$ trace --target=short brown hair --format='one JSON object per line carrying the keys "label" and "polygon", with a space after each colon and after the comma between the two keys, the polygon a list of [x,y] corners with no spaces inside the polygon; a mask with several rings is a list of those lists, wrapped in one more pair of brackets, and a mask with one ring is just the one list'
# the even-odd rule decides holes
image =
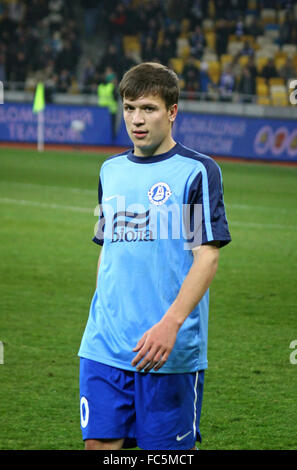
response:
{"label": "short brown hair", "polygon": [[164,101],[167,109],[174,104],[178,103],[179,93],[179,87],[178,78],[175,72],[166,66],[153,62],[144,62],[133,67],[125,73],[119,85],[119,91],[122,101],[124,97],[134,100],[142,96],[146,96],[150,94],[159,95]]}

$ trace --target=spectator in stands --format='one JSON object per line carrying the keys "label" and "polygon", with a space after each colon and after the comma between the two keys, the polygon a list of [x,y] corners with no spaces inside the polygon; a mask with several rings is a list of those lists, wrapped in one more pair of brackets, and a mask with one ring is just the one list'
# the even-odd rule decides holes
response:
{"label": "spectator in stands", "polygon": [[234,77],[235,81],[235,87],[242,73],[242,67],[239,60],[241,55],[241,52],[240,52],[232,57],[231,65],[232,73]]}
{"label": "spectator in stands", "polygon": [[82,79],[83,91],[86,92],[88,91],[93,82],[96,69],[93,62],[89,59],[88,58],[84,64],[82,74]]}
{"label": "spectator in stands", "polygon": [[278,77],[279,75],[275,66],[273,58],[269,58],[268,61],[264,67],[263,67],[261,75],[268,80],[271,78]]}
{"label": "spectator in stands", "polygon": [[293,41],[293,37],[295,36],[296,28],[296,22],[292,13],[288,10],[286,13],[284,20],[280,27],[279,34],[279,41],[280,45],[292,43]]}
{"label": "spectator in stands", "polygon": [[6,67],[5,62],[6,64],[5,54],[2,52],[0,52],[0,81],[3,83],[6,79]]}
{"label": "spectator in stands", "polygon": [[144,62],[148,61],[148,62],[153,60],[156,56],[156,49],[154,45],[154,41],[152,37],[151,36],[147,36],[145,39],[144,43],[142,44],[141,53],[141,57]]}
{"label": "spectator in stands", "polygon": [[121,70],[122,68],[121,76],[123,76],[125,72],[134,66],[138,64],[137,63],[134,57],[133,52],[134,51],[128,50],[126,52],[125,50],[121,63]]}
{"label": "spectator in stands", "polygon": [[200,72],[198,67],[195,62],[196,60],[194,56],[190,56],[187,60],[183,69],[182,76],[182,78],[184,82],[184,90],[188,92],[188,93],[193,92],[194,94],[198,92],[200,92]]}
{"label": "spectator in stands", "polygon": [[58,72],[65,68],[68,70],[74,70],[77,64],[78,60],[78,52],[73,46],[75,45],[68,39],[67,39],[63,41],[63,44],[62,49],[59,53],[56,59],[56,67]]}
{"label": "spectator in stands", "polygon": [[163,1],[157,0],[144,1],[146,2],[141,4],[141,8],[139,8],[138,15],[138,25],[135,25],[137,31],[141,33],[145,36],[148,30],[148,26],[151,18],[155,19],[160,30],[163,22],[164,15],[163,6]]}
{"label": "spectator in stands", "polygon": [[227,64],[222,74],[221,75],[219,82],[219,89],[220,101],[230,101],[232,100],[232,96],[235,88],[235,79],[232,68],[231,64]]}
{"label": "spectator in stands", "polygon": [[[231,2],[227,2],[230,4],[231,3],[231,6],[229,5],[229,14],[231,19],[240,19],[240,20],[243,25],[243,18],[246,12],[247,8],[247,0],[232,0],[232,2]],[[239,26],[240,28],[241,30],[241,26]]]}
{"label": "spectator in stands", "polygon": [[207,62],[202,62],[200,66],[200,92],[204,94],[203,99],[208,99],[208,95],[214,85],[209,75],[208,70],[209,67]]}
{"label": "spectator in stands", "polygon": [[10,18],[9,13],[7,6],[5,8],[4,6],[0,24],[0,28],[1,38],[4,33],[5,33],[6,37],[11,37],[14,31],[15,27],[15,22]]}
{"label": "spectator in stands", "polygon": [[48,2],[48,15],[46,18],[46,22],[51,32],[55,31],[60,29],[65,19],[64,10],[64,5],[63,0],[51,0]]}
{"label": "spectator in stands", "polygon": [[264,34],[264,28],[260,18],[256,16],[254,16],[251,22],[246,28],[246,34],[249,35],[253,36],[255,38]]}
{"label": "spectator in stands", "polygon": [[127,15],[126,9],[124,3],[120,2],[116,5],[116,9],[112,12],[109,18],[109,27],[108,29],[109,33],[109,37],[113,39],[113,41],[116,36],[124,37],[122,36],[126,33]]}
{"label": "spectator in stands", "polygon": [[248,66],[244,66],[242,72],[242,74],[239,80],[237,90],[241,96],[240,101],[246,103],[251,103],[256,92],[256,82],[250,71],[250,70]]}
{"label": "spectator in stands", "polygon": [[61,72],[58,77],[57,90],[60,93],[66,93],[68,92],[72,82],[72,78],[71,73],[68,69],[64,68]]}
{"label": "spectator in stands", "polygon": [[111,67],[115,72],[118,79],[121,75],[121,69],[122,71],[121,65],[122,53],[118,51],[118,50],[115,44],[111,43],[108,47],[107,51],[106,52],[102,57],[97,67],[97,72],[98,70],[99,74],[103,76],[105,72],[106,67]]}
{"label": "spectator in stands", "polygon": [[24,2],[17,0],[11,0],[8,4],[8,14],[10,18],[16,25],[22,22],[25,18],[26,6]]}
{"label": "spectator in stands", "polygon": [[197,59],[200,60],[203,55],[204,49],[207,45],[205,37],[200,26],[196,26],[194,30],[189,36],[189,42],[191,55]]}
{"label": "spectator in stands", "polygon": [[159,46],[157,47],[156,52],[156,56],[161,64],[168,66],[170,62],[170,59],[175,57],[174,51],[172,49],[172,44],[171,44],[169,39],[165,38]]}
{"label": "spectator in stands", "polygon": [[251,46],[249,41],[247,39],[244,43],[242,48],[240,52],[241,55],[250,56],[254,56],[254,50],[252,46]]}
{"label": "spectator in stands", "polygon": [[251,75],[254,81],[256,78],[258,74],[257,68],[255,64],[255,61],[254,56],[249,56],[247,64],[246,64],[249,69]]}
{"label": "spectator in stands", "polygon": [[45,79],[45,97],[46,103],[52,103],[53,101],[53,94],[57,92],[58,86],[58,77],[56,74],[52,74],[52,75]]}
{"label": "spectator in stands", "polygon": [[47,41],[52,49],[55,55],[57,55],[62,50],[63,46],[63,42],[61,38],[61,34],[59,31],[55,31],[52,36],[47,39]]}
{"label": "spectator in stands", "polygon": [[284,66],[280,69],[279,74],[284,80],[285,82],[286,85],[288,81],[294,78],[296,78],[297,74],[297,71],[293,61],[291,57],[288,57]]}
{"label": "spectator in stands", "polygon": [[228,41],[229,35],[231,32],[230,26],[228,21],[224,19],[219,19],[217,23],[216,30],[216,53],[217,53],[219,57],[227,52]]}
{"label": "spectator in stands", "polygon": [[207,2],[204,0],[192,0],[191,3],[189,10],[189,16],[191,23],[191,29],[192,29],[197,25],[201,26],[203,18],[207,17]]}
{"label": "spectator in stands", "polygon": [[24,83],[26,79],[27,75],[27,67],[28,63],[27,58],[23,51],[18,51],[12,66],[10,79],[11,81],[16,83],[17,89],[21,90],[22,89],[24,88]]}
{"label": "spectator in stands", "polygon": [[158,23],[155,18],[151,18],[148,23],[148,25],[145,33],[141,35],[141,39],[142,45],[144,45],[146,41],[146,40],[149,36],[151,39],[152,46],[155,50],[158,41],[159,27]]}
{"label": "spectator in stands", "polygon": [[43,45],[41,49],[41,53],[38,56],[38,63],[37,67],[39,70],[44,69],[49,65],[49,64],[54,62],[56,56],[53,50],[50,46],[50,45],[46,43],[46,44]]}
{"label": "spectator in stands", "polygon": [[230,1],[228,0],[214,0],[214,1],[216,16],[217,19],[223,19],[227,18],[228,14],[228,12],[230,9]]}
{"label": "spectator in stands", "polygon": [[181,23],[182,19],[185,17],[191,19],[191,15],[190,11],[191,5],[193,2],[193,0],[167,0],[166,5],[166,12],[164,12],[164,16],[165,16],[171,21],[175,21],[179,23]]}
{"label": "spectator in stands", "polygon": [[176,57],[177,53],[177,42],[180,32],[178,27],[176,23],[175,22],[171,22],[168,27],[165,28],[164,33],[164,40],[168,39],[167,43],[170,44],[170,49],[171,57]]}
{"label": "spectator in stands", "polygon": [[84,27],[85,33],[87,38],[91,38],[95,34],[98,21],[101,12],[103,8],[103,0],[81,0],[81,5],[84,10]]}
{"label": "spectator in stands", "polygon": [[48,2],[44,0],[31,0],[26,2],[26,7],[25,20],[27,24],[35,25],[37,24],[48,15]]}
{"label": "spectator in stands", "polygon": [[127,18],[126,25],[126,34],[129,35],[134,35],[138,33],[139,25],[139,9],[135,8],[135,7],[129,0],[128,4],[125,5]]}
{"label": "spectator in stands", "polygon": [[245,28],[243,18],[240,16],[237,20],[235,24],[235,34],[237,38],[237,39],[241,39],[241,38],[245,33]]}

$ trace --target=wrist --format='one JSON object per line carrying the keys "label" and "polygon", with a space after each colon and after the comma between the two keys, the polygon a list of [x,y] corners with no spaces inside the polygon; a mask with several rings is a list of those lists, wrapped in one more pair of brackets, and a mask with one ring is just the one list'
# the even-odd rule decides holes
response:
{"label": "wrist", "polygon": [[181,312],[176,308],[174,304],[168,309],[162,320],[165,323],[175,327],[176,331],[178,331],[181,327],[185,319],[183,315],[181,315]]}

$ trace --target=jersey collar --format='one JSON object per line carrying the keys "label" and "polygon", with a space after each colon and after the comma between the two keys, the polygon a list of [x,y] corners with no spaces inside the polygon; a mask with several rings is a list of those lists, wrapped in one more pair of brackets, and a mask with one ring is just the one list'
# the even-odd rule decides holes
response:
{"label": "jersey collar", "polygon": [[135,163],[145,164],[156,163],[167,159],[170,158],[177,153],[178,153],[179,143],[176,143],[168,152],[161,154],[153,156],[142,157],[134,155],[134,150],[130,150],[127,156],[127,158],[131,161]]}

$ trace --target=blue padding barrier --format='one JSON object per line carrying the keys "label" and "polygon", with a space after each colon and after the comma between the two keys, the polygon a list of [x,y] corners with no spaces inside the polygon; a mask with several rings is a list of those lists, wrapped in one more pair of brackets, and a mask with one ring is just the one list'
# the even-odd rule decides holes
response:
{"label": "blue padding barrier", "polygon": [[[112,145],[111,118],[108,109],[95,106],[74,106],[56,105],[52,104],[45,107],[44,114],[44,137],[45,143],[62,144],[101,145]],[[0,141],[13,142],[33,143],[37,141],[37,115],[32,113],[32,104],[17,104],[7,103],[0,106]],[[73,125],[74,121],[79,121],[83,123],[83,129],[77,131],[77,126]]]}

